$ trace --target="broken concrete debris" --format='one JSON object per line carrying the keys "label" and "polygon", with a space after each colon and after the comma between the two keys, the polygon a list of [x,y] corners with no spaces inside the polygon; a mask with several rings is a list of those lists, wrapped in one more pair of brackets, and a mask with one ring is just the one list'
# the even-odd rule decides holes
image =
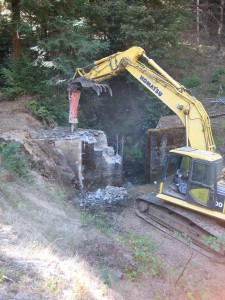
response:
{"label": "broken concrete debris", "polygon": [[77,206],[81,208],[88,208],[92,209],[105,208],[110,207],[117,204],[122,204],[125,200],[127,195],[127,191],[126,188],[113,186],[108,186],[104,189],[98,189],[94,192],[88,192],[79,199],[77,197],[73,200]]}

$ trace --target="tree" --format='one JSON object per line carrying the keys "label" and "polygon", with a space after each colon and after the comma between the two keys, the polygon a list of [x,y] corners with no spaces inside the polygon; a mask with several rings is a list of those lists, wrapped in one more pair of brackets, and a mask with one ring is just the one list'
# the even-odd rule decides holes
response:
{"label": "tree", "polygon": [[11,7],[12,23],[13,30],[12,31],[12,46],[13,58],[17,60],[20,57],[21,53],[21,45],[20,38],[18,32],[18,28],[20,24],[20,1],[18,0],[11,0],[10,3]]}
{"label": "tree", "polygon": [[[201,0],[193,0],[190,8],[196,12],[196,20],[195,24],[196,32],[196,39],[197,43],[213,44],[217,45],[217,49],[220,49],[222,47],[224,35],[223,33],[224,21],[224,0],[209,0],[205,1]],[[192,26],[195,23],[191,22]]]}
{"label": "tree", "polygon": [[[8,27],[11,27],[12,37],[11,49],[12,59],[17,60],[20,65],[19,59],[24,62],[23,56],[28,56],[27,63],[43,70],[44,77],[47,78],[46,84],[51,84],[59,82],[63,79],[71,77],[77,65],[87,63],[87,59],[94,59],[97,52],[101,49],[107,47],[107,43],[102,43],[98,40],[89,38],[89,29],[83,17],[83,11],[86,3],[80,0],[76,1],[70,0],[65,1],[61,0],[56,1],[50,0],[41,1],[23,0],[8,0],[3,3],[11,12],[5,22],[8,22]],[[40,81],[43,81],[43,77],[37,78],[36,82],[40,85]],[[23,47],[21,47],[21,37],[23,41]],[[15,65],[13,68],[19,70]],[[15,77],[21,77],[16,74]]]}
{"label": "tree", "polygon": [[90,28],[91,28],[91,35],[109,41],[109,52],[112,53],[123,50],[133,45],[137,45],[141,46],[149,51],[154,50],[154,53],[159,55],[168,55],[169,48],[173,47],[177,44],[179,35],[185,24],[185,11],[187,8],[188,1],[178,1],[174,0],[166,1],[143,1],[135,1],[127,0],[115,1],[109,0],[105,1],[101,0],[92,0],[87,7],[86,12],[86,18]]}

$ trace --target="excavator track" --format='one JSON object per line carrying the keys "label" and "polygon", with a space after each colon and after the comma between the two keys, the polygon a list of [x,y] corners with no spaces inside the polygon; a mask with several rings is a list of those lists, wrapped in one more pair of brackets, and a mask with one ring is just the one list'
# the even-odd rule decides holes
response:
{"label": "excavator track", "polygon": [[[225,263],[225,247],[218,243],[217,242],[218,249],[216,249],[215,244],[218,237],[225,236],[225,228],[216,223],[216,221],[204,216],[185,209],[157,199],[153,193],[152,194],[139,197],[136,201],[135,210],[136,214],[156,228],[186,244],[200,253],[219,263]],[[204,240],[212,239],[211,244],[206,244]]]}

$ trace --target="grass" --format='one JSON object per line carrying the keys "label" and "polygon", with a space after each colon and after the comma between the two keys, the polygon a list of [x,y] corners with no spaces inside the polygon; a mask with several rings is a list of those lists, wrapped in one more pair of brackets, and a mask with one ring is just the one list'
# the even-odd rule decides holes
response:
{"label": "grass", "polygon": [[15,190],[6,183],[2,182],[0,182],[0,189],[4,194],[7,199],[7,201],[8,205],[12,206],[15,210],[22,212],[26,211],[28,208],[26,203],[22,197],[18,192],[19,191]]}
{"label": "grass", "polygon": [[149,238],[146,236],[140,236],[129,233],[121,240],[120,238],[118,241],[121,245],[131,250],[135,262],[136,262],[134,266],[130,267],[130,266],[125,268],[125,273],[127,278],[132,281],[136,280],[140,280],[144,277],[147,277],[150,273],[154,277],[158,277],[162,276],[164,267],[163,261],[158,257],[156,253],[157,247],[155,241],[149,241]]}
{"label": "grass", "polygon": [[2,167],[9,171],[20,178],[26,181],[27,182],[31,182],[32,180],[31,176],[30,175],[30,169],[28,163],[28,162],[25,156],[22,152],[22,146],[20,143],[16,142],[12,142],[8,143],[8,144],[4,142],[0,143],[0,158]]}
{"label": "grass", "polygon": [[102,278],[105,285],[109,287],[110,285],[110,277],[108,268],[104,267],[102,267],[100,268],[101,274],[101,278]]}
{"label": "grass", "polygon": [[108,236],[110,233],[112,225],[109,219],[109,213],[105,211],[92,212],[85,210],[81,212],[80,222],[81,221],[82,226],[93,226],[97,229],[103,234]]}
{"label": "grass", "polygon": [[48,190],[48,195],[51,199],[51,201],[59,204],[65,204],[66,197],[66,193],[64,189],[62,188],[64,187],[60,187],[54,184],[52,184],[48,183],[48,187],[47,192]]}
{"label": "grass", "polygon": [[57,279],[53,278],[50,278],[47,283],[47,287],[49,292],[52,293],[56,293],[58,288],[58,283]]}
{"label": "grass", "polygon": [[[11,284],[11,290],[5,282],[4,270],[0,268],[0,282],[4,287],[7,292],[7,297],[14,297],[13,292],[15,290],[18,296],[24,292],[31,300],[34,294],[38,295],[39,299],[51,299],[55,298],[59,299],[72,300],[113,299],[107,286],[109,285],[109,271],[105,268],[95,273],[89,264],[76,253],[79,244],[82,245],[84,236],[80,234],[79,228],[80,224],[77,218],[77,212],[71,203],[66,201],[66,192],[59,193],[60,188],[54,184],[48,185],[48,181],[38,178],[35,183],[25,186],[20,181],[7,183],[0,182],[1,193],[0,196],[0,224],[1,228],[0,235],[0,240],[7,236],[8,244],[1,244],[1,257],[5,257],[5,266],[7,269],[7,275],[15,280]],[[101,211],[98,215],[93,216],[96,227],[100,230],[105,231],[104,221],[108,215]],[[5,236],[2,235],[5,227]],[[21,276],[16,276],[19,272]]]}

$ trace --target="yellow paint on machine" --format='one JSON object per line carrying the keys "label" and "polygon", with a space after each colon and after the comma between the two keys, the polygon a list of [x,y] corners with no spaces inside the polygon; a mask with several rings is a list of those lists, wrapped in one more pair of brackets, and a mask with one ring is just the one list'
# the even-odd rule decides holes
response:
{"label": "yellow paint on machine", "polygon": [[207,188],[200,188],[196,189],[189,190],[190,194],[192,194],[194,198],[199,200],[199,202],[200,202],[204,205],[206,205],[208,201],[210,193],[210,190]]}
{"label": "yellow paint on machine", "polygon": [[213,217],[217,218],[218,219],[225,220],[225,214],[223,214],[220,212],[214,211],[201,207],[194,205],[176,198],[166,195],[160,193],[155,196],[159,199],[175,204],[185,208],[190,209],[197,212]]}

